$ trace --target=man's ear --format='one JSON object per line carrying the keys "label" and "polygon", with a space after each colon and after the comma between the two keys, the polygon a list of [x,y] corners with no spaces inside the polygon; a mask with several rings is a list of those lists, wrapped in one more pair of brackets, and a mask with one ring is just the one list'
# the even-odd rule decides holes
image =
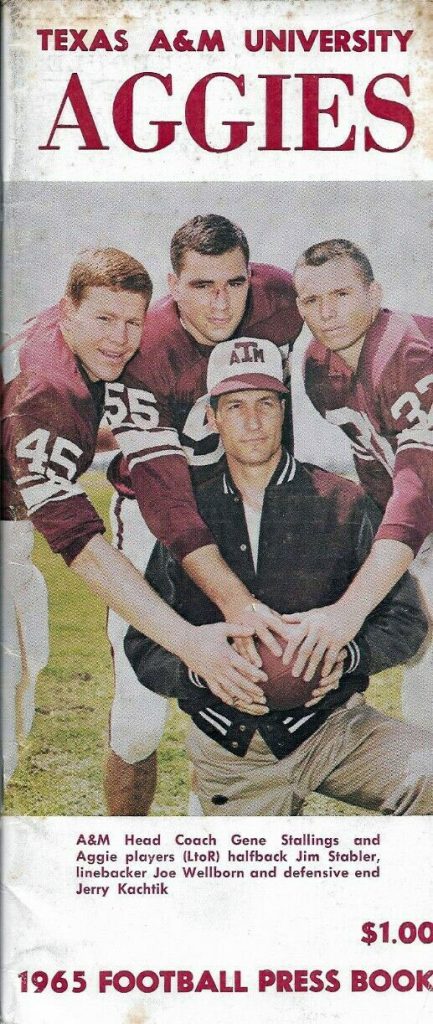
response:
{"label": "man's ear", "polygon": [[64,295],[60,301],[60,316],[62,320],[67,320],[75,309],[73,302],[70,296]]}
{"label": "man's ear", "polygon": [[297,295],[296,297],[296,305],[302,319],[304,319],[302,311],[302,304],[300,299]]}
{"label": "man's ear", "polygon": [[178,280],[177,276],[173,272],[169,272],[167,277],[169,290],[173,298],[176,299],[177,295],[177,290]]}
{"label": "man's ear", "polygon": [[373,304],[377,313],[382,304],[383,296],[383,288],[381,284],[375,280],[370,284],[370,295]]}
{"label": "man's ear", "polygon": [[206,407],[206,416],[207,422],[213,432],[219,433],[216,421],[215,413],[209,403]]}

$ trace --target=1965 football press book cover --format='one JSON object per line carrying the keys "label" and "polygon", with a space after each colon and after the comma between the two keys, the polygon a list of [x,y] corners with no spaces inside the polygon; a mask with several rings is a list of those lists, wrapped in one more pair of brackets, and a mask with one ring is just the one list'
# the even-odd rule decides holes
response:
{"label": "1965 football press book cover", "polygon": [[433,12],[431,1],[246,0],[148,0],[3,0],[4,280],[2,356],[2,745],[4,778],[2,948],[4,1024],[72,1024],[103,1019],[109,1024],[220,1024],[220,1020],[259,1022],[428,1022],[433,981],[432,829],[427,820],[433,814],[432,626],[433,560],[432,64]]}

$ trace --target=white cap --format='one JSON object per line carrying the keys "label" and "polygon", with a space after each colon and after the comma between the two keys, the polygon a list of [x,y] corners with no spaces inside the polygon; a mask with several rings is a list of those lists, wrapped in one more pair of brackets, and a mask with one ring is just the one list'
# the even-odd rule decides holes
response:
{"label": "white cap", "polygon": [[287,395],[288,391],[283,381],[283,367],[281,354],[277,346],[268,340],[247,338],[243,337],[217,343],[213,349],[208,362],[207,379],[207,391],[212,397],[240,390],[271,390]]}

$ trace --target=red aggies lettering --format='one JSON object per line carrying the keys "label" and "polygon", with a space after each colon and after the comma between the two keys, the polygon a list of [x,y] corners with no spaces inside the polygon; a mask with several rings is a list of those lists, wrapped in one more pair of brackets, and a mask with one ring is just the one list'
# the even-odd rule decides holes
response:
{"label": "red aggies lettering", "polygon": [[[409,145],[414,132],[414,117],[407,103],[385,97],[390,84],[406,98],[410,97],[411,89],[409,75],[401,76],[391,73],[379,74],[368,83],[363,96],[366,113],[382,121],[400,125],[403,130],[402,142],[391,147],[374,134],[368,125],[360,126],[350,123],[351,118],[341,113],[355,94],[354,76],[350,74],[257,75],[264,83],[264,114],[265,136],[258,150],[267,151],[352,151],[361,144],[366,152],[373,150],[395,154]],[[131,150],[146,153],[157,152],[175,143],[177,128],[184,124],[189,135],[200,148],[211,153],[225,153],[238,149],[247,143],[249,130],[256,120],[223,120],[222,124],[227,127],[228,138],[225,145],[213,145],[208,133],[208,113],[215,87],[223,84],[230,99],[236,91],[241,98],[246,96],[245,76],[221,72],[208,74],[195,83],[184,102],[184,120],[158,120],[158,111],[146,107],[145,79],[151,79],[160,83],[162,99],[173,96],[173,76],[144,70],[132,76],[122,83],[114,98],[112,112],[113,124],[120,141]],[[44,150],[59,150],[60,146],[57,133],[61,130],[79,130],[84,143],[77,148],[84,150],[110,150],[101,138],[84,87],[78,74],[73,72],[69,80],[46,143],[37,148]],[[301,95],[301,124],[302,144],[292,147],[284,144],[284,133],[297,127],[293,122],[293,89],[299,88],[295,81],[300,79]],[[336,130],[335,145],[321,145],[319,130],[325,117],[329,119]],[[321,105],[321,84],[327,80],[336,85],[332,101],[328,106]],[[157,133],[150,144],[141,144],[138,140],[150,124]],[[69,106],[73,111],[77,124],[70,124]],[[257,110],[257,96],[252,94],[252,111]],[[64,110],[68,104],[66,120],[62,122]],[[292,100],[292,107],[287,95],[288,91]]]}

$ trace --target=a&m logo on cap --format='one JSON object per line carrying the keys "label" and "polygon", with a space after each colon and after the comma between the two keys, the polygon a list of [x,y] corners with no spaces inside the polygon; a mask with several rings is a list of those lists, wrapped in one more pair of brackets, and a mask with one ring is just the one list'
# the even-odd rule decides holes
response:
{"label": "a&m logo on cap", "polygon": [[240,339],[233,342],[233,349],[230,358],[230,366],[240,363],[253,362],[265,362],[264,351],[259,342],[255,340],[245,339]]}
{"label": "a&m logo on cap", "polygon": [[207,389],[211,397],[239,390],[271,390],[286,394],[287,390],[283,382],[283,366],[280,350],[271,342],[264,339],[240,338],[218,343],[213,349],[208,362],[207,381]]}

